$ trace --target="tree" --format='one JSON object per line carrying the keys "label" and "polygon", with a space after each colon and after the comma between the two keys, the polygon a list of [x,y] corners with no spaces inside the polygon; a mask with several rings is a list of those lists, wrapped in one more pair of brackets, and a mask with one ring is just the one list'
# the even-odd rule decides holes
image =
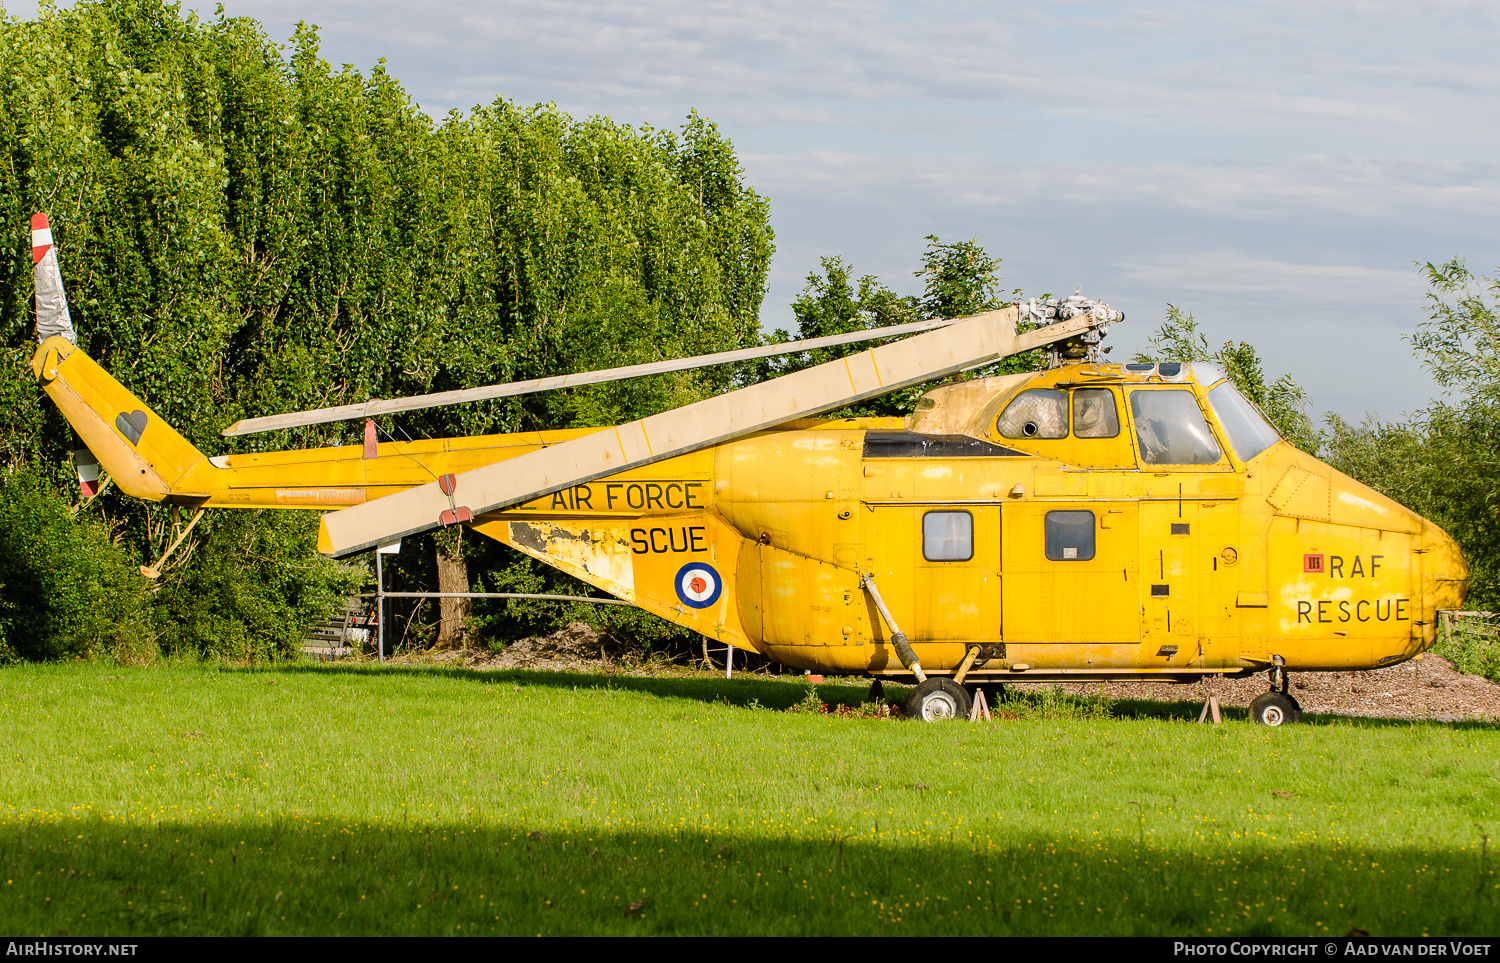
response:
{"label": "tree", "polygon": [[1455,258],[1439,266],[1428,262],[1423,269],[1429,285],[1427,318],[1408,339],[1421,362],[1452,398],[1435,401],[1408,423],[1384,424],[1370,419],[1358,428],[1331,417],[1326,456],[1330,464],[1413,509],[1443,527],[1459,544],[1470,566],[1469,607],[1481,609],[1500,608],[1500,412],[1500,278],[1474,275],[1462,259]]}
{"label": "tree", "polygon": [[[821,259],[821,271],[808,274],[804,289],[791,306],[798,325],[794,334],[778,329],[771,341],[782,342],[876,329],[931,318],[958,318],[995,310],[1014,299],[1001,298],[997,273],[1001,261],[988,255],[976,239],[948,244],[933,236],[928,236],[921,267],[913,275],[925,281],[922,297],[898,295],[873,276],[854,277],[853,269],[838,256]],[[870,345],[869,341],[794,354],[770,361],[761,370],[760,377],[784,374],[866,350]],[[932,385],[918,385],[838,411],[835,416],[903,416],[911,411],[917,398]],[[1031,370],[1041,366],[1041,352],[1028,352],[984,368],[979,375]]]}
{"label": "tree", "polygon": [[1407,340],[1437,383],[1449,391],[1458,393],[1467,404],[1500,405],[1500,314],[1495,303],[1500,297],[1500,273],[1495,277],[1475,276],[1462,258],[1454,258],[1438,267],[1429,262],[1422,267],[1428,286],[1429,316]]}
{"label": "tree", "polygon": [[1211,350],[1194,317],[1169,304],[1163,325],[1148,339],[1148,350],[1135,354],[1134,361],[1152,363],[1165,361],[1210,363],[1219,366],[1244,396],[1258,406],[1285,439],[1303,451],[1316,455],[1321,445],[1321,436],[1306,413],[1309,399],[1305,390],[1287,373],[1268,383],[1259,357],[1253,346],[1243,341],[1225,341],[1218,350]]}
{"label": "tree", "polygon": [[[285,51],[253,21],[220,16],[204,22],[160,0],[85,0],[64,11],[47,6],[35,21],[0,20],[0,151],[0,220],[16,239],[0,262],[0,470],[34,472],[66,491],[71,434],[25,366],[35,348],[25,224],[36,209],[51,214],[81,345],[209,456],[231,450],[218,431],[240,417],[480,385],[754,345],[772,243],[767,202],[745,183],[732,146],[707,119],[691,114],[678,131],[626,126],[605,118],[575,119],[551,106],[523,107],[503,99],[434,122],[380,65],[367,73],[331,67],[319,54],[317,28],[300,25]],[[164,577],[154,608],[174,626],[172,579],[226,595],[201,607],[215,618],[161,637],[171,644],[211,645],[216,634],[254,636],[272,612],[304,620],[307,600],[349,577],[283,527],[316,528],[311,514],[282,518],[214,512],[195,531],[193,558]],[[385,438],[485,433],[612,424],[705,397],[731,386],[732,371],[709,369],[380,419]],[[159,553],[162,509],[110,493],[100,500],[130,551],[148,560]],[[233,591],[193,572],[241,570],[213,552],[261,551],[304,582],[257,578]],[[330,425],[269,434],[234,443],[239,451],[357,443],[360,425]],[[392,578],[421,588],[434,585],[437,546],[424,537],[398,558]],[[530,571],[539,564],[470,538],[446,560]],[[537,574],[551,588],[570,590],[563,575]],[[295,627],[275,636],[279,651],[294,643]]]}
{"label": "tree", "polygon": [[113,545],[111,525],[91,515],[75,518],[65,498],[44,479],[29,473],[0,474],[0,665],[18,658],[37,660],[108,654],[122,655],[144,651],[151,635],[146,616],[145,584],[130,557]]}
{"label": "tree", "polygon": [[923,265],[914,275],[924,279],[924,293],[920,303],[923,316],[929,318],[953,318],[969,316],[997,309],[1007,302],[1000,300],[998,271],[1000,259],[990,257],[976,238],[956,243],[943,243],[936,235],[927,235],[928,246],[922,257]]}

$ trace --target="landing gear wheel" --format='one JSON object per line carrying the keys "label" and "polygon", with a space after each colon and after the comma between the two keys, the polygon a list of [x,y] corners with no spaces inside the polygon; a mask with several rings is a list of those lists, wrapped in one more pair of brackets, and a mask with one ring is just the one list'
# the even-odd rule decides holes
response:
{"label": "landing gear wheel", "polygon": [[1267,692],[1252,701],[1249,710],[1252,722],[1270,727],[1285,725],[1297,722],[1300,718],[1300,709],[1290,696],[1277,692]]}
{"label": "landing gear wheel", "polygon": [[916,687],[909,698],[906,707],[906,713],[909,718],[930,722],[936,722],[954,719],[967,720],[972,706],[971,698],[963,687],[946,678],[929,678]]}

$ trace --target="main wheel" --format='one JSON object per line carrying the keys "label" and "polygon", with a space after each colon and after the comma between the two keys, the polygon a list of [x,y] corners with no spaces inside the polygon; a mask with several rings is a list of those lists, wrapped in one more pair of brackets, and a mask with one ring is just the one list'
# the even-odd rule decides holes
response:
{"label": "main wheel", "polygon": [[953,719],[967,720],[972,706],[971,699],[963,687],[946,678],[929,678],[914,689],[907,702],[906,713],[909,718],[930,722],[935,722]]}
{"label": "main wheel", "polygon": [[1277,692],[1267,692],[1252,701],[1249,708],[1251,718],[1254,723],[1274,727],[1294,723],[1300,719],[1300,711],[1295,701],[1287,695]]}

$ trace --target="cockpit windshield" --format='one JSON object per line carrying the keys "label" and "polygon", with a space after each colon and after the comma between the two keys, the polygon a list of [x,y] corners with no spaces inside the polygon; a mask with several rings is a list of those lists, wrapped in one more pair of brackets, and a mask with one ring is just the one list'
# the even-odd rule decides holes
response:
{"label": "cockpit windshield", "polygon": [[1220,450],[1191,391],[1184,389],[1132,390],[1130,396],[1141,460],[1146,464],[1167,465],[1202,465],[1216,463],[1220,458]]}
{"label": "cockpit windshield", "polygon": [[1280,440],[1280,435],[1253,405],[1241,395],[1231,382],[1225,381],[1208,392],[1208,399],[1236,454],[1241,460],[1247,462]]}

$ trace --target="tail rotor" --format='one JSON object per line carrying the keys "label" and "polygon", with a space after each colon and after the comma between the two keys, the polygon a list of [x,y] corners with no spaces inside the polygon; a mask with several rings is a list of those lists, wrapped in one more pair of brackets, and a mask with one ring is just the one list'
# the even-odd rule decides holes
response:
{"label": "tail rotor", "polygon": [[62,280],[50,225],[46,213],[37,213],[31,217],[32,248],[36,299],[38,341],[43,342],[54,336],[60,336],[76,344],[76,333],[73,327]]}

